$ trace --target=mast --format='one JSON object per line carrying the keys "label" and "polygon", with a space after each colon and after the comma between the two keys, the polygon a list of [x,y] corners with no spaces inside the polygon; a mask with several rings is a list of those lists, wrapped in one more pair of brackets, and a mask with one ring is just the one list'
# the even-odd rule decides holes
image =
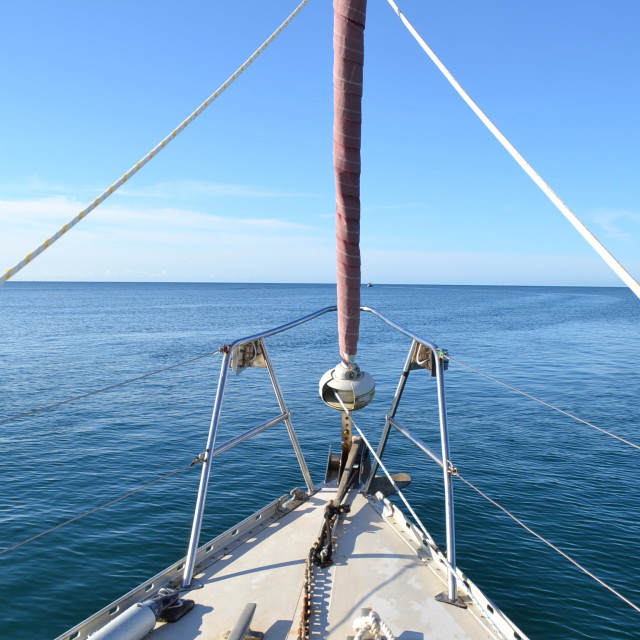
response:
{"label": "mast", "polygon": [[346,365],[356,356],[359,333],[360,311],[361,264],[359,241],[360,237],[360,206],[361,136],[364,50],[364,36],[366,0],[334,0],[334,129],[333,152],[336,189],[337,304],[340,357]]}

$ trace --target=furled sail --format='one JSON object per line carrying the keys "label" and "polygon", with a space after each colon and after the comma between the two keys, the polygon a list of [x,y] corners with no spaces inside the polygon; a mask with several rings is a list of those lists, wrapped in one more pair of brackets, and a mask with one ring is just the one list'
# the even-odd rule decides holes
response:
{"label": "furled sail", "polygon": [[361,265],[359,242],[360,236],[360,192],[361,104],[363,83],[364,35],[366,0],[334,0],[334,143],[333,148],[336,189],[337,290],[338,322],[340,356],[346,364],[356,355],[359,333],[360,309]]}
{"label": "furled sail", "polygon": [[[339,344],[341,362],[322,376],[319,386],[320,396],[327,405],[340,411],[354,411],[367,405],[375,395],[375,382],[369,374],[359,368],[355,361],[359,335],[361,271],[360,246],[360,190],[361,106],[363,82],[364,34],[366,0],[334,0],[334,144],[333,148],[336,191],[337,300]],[[343,440],[343,451],[351,446],[350,438]]]}

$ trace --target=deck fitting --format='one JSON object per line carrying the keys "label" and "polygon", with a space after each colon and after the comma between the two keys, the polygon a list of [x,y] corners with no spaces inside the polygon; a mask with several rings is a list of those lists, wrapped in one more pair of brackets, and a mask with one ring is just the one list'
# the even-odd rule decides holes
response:
{"label": "deck fitting", "polygon": [[450,599],[445,591],[437,595],[433,598],[437,601],[455,606],[459,608],[466,609],[467,607],[463,600],[459,597],[454,600]]}

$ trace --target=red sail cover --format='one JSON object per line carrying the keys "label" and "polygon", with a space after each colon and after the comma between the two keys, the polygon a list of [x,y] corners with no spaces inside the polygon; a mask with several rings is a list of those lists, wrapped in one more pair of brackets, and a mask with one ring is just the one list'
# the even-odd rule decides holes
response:
{"label": "red sail cover", "polygon": [[360,309],[361,265],[359,242],[360,234],[360,186],[361,104],[363,80],[364,34],[366,0],[334,0],[334,144],[333,148],[336,189],[337,286],[338,328],[341,359],[346,360],[347,355],[356,356],[359,331]]}

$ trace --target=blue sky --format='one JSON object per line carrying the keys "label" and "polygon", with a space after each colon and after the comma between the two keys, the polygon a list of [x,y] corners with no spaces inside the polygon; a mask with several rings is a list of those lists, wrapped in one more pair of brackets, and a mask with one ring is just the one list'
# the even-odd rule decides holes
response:
{"label": "blue sky", "polygon": [[[16,280],[228,281],[334,282],[333,226],[331,1],[310,0],[297,19],[240,79],[171,145],[115,195],[17,276]],[[233,72],[298,3],[294,1],[199,2],[25,2],[5,5],[0,26],[0,270],[5,271],[77,213],[156,144]],[[362,188],[363,279],[380,283],[618,285],[616,278],[493,139],[421,51],[384,0],[369,0],[366,48]],[[466,89],[549,184],[634,275],[640,279],[640,91],[638,82],[640,3],[630,0],[607,3],[585,0],[523,2],[454,0],[444,3],[404,0],[400,6]]]}

